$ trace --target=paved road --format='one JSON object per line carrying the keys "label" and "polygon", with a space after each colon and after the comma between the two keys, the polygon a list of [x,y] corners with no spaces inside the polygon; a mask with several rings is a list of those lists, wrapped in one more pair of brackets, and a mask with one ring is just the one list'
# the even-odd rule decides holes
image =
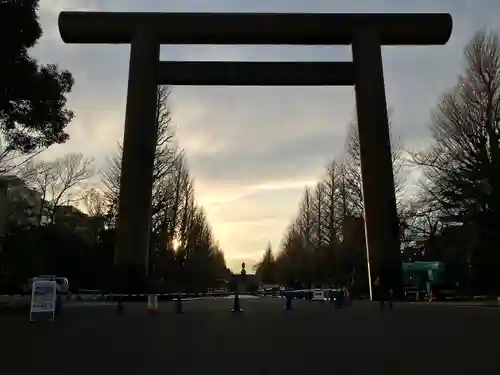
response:
{"label": "paved road", "polygon": [[380,311],[376,305],[360,302],[346,309],[335,310],[329,303],[297,301],[294,312],[283,311],[283,299],[242,299],[243,314],[230,313],[231,301],[227,299],[193,301],[185,302],[185,315],[174,315],[172,303],[160,303],[160,316],[148,316],[145,303],[129,304],[125,316],[116,316],[110,305],[70,307],[53,323],[29,323],[26,314],[0,315],[0,329],[2,340],[0,367],[3,373],[72,374],[208,374],[250,374],[254,375],[277,374],[364,374],[419,374],[500,374],[500,308],[460,307],[437,305],[398,305],[394,311]]}

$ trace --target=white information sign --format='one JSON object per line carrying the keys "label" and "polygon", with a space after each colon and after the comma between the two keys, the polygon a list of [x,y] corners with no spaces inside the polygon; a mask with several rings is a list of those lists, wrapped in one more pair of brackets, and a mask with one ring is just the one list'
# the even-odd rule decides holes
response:
{"label": "white information sign", "polygon": [[325,293],[323,290],[315,289],[317,290],[313,290],[312,300],[315,301],[324,301],[326,298]]}
{"label": "white information sign", "polygon": [[57,292],[57,284],[55,281],[43,280],[37,280],[33,282],[30,312],[30,321],[43,320],[54,320],[55,315]]}

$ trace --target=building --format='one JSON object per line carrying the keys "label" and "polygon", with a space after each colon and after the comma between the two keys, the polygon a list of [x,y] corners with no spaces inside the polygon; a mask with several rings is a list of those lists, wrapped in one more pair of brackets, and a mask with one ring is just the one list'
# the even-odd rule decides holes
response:
{"label": "building", "polygon": [[36,190],[28,187],[22,179],[16,176],[0,176],[0,213],[4,224],[0,223],[1,230],[5,230],[5,226],[9,222],[19,226],[32,226],[45,225],[52,222],[65,226],[75,231],[80,232],[85,231],[90,227],[95,227],[95,223],[84,213],[72,205],[61,205],[53,212],[51,203],[42,199],[42,194]]}
{"label": "building", "polygon": [[57,225],[61,225],[73,232],[89,240],[95,239],[99,232],[104,226],[105,218],[97,216],[91,217],[72,205],[61,205],[56,208],[54,219],[54,223]]}
{"label": "building", "polygon": [[18,226],[36,226],[40,223],[43,224],[48,221],[48,216],[43,207],[44,206],[42,196],[38,191],[28,187],[22,179],[16,176],[0,176],[0,212],[2,219],[2,228],[4,229],[8,221]]}

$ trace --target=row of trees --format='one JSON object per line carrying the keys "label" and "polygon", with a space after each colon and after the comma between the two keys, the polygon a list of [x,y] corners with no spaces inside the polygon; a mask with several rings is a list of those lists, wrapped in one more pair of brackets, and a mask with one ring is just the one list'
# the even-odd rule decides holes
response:
{"label": "row of trees", "polygon": [[[1,2],[2,14],[18,21],[16,25],[2,25],[2,44],[4,51],[0,59],[0,130],[2,134],[2,152],[0,156],[1,198],[0,211],[0,285],[9,291],[21,287],[27,278],[43,273],[58,274],[68,277],[73,288],[100,289],[110,287],[114,254],[114,232],[117,221],[121,167],[121,147],[110,157],[106,166],[98,171],[93,160],[80,154],[69,154],[50,161],[41,160],[38,155],[54,143],[64,143],[69,137],[64,129],[74,116],[66,106],[66,96],[71,90],[74,80],[68,71],[59,71],[55,65],[42,66],[27,54],[42,34],[38,18],[39,0]],[[228,272],[223,253],[213,235],[202,208],[196,204],[193,186],[183,151],[177,145],[167,105],[168,91],[166,87],[159,87],[157,99],[157,144],[154,165],[154,173],[149,274],[157,288],[172,290],[182,288],[197,290],[206,288],[218,278],[226,277]]]}
{"label": "row of trees", "polygon": [[[154,161],[153,178],[152,227],[150,258],[150,275],[162,285],[182,284],[182,287],[198,290],[211,286],[216,279],[228,277],[224,255],[214,238],[203,209],[196,205],[193,182],[190,177],[184,153],[176,144],[167,103],[169,93],[167,87],[159,87],[157,99],[157,143]],[[104,200],[108,203],[105,214],[109,228],[115,228],[119,198],[119,187],[121,167],[121,148],[109,161],[109,165],[102,175],[103,197],[99,197],[95,190],[90,193],[94,196],[94,207]],[[87,203],[93,200],[87,199]]]}
{"label": "row of trees", "polygon": [[[17,175],[31,188],[40,193],[40,203],[34,207],[24,200],[11,203],[10,211],[9,231],[4,245],[2,261],[3,266],[18,271],[11,273],[9,284],[18,284],[27,277],[42,273],[54,273],[71,277],[73,287],[94,288],[105,288],[110,287],[113,263],[114,232],[118,218],[119,193],[121,169],[121,148],[120,145],[101,171],[96,170],[93,160],[80,154],[71,154],[49,161],[33,159],[16,169]],[[157,107],[157,144],[154,162],[152,217],[149,272],[151,280],[160,290],[172,290],[183,288],[199,291],[211,286],[219,278],[225,278],[228,272],[223,252],[215,240],[202,208],[196,204],[193,186],[183,151],[177,145],[167,105],[168,91],[167,87],[159,87]],[[27,224],[16,218],[25,217],[28,207],[35,218]],[[75,207],[69,215],[64,213],[68,207]],[[73,216],[80,216],[76,223],[70,224]],[[33,256],[28,266],[27,251]],[[48,241],[46,251],[42,251],[44,241]],[[55,244],[60,240],[68,243],[60,246]],[[18,250],[26,247],[30,249]]]}
{"label": "row of trees", "polygon": [[[482,31],[477,33],[465,49],[465,69],[452,89],[444,93],[432,114],[431,131],[433,141],[430,147],[419,151],[405,150],[397,139],[393,139],[393,164],[398,210],[401,228],[402,256],[403,260],[428,260],[445,262],[449,277],[469,290],[500,291],[500,254],[496,245],[500,239],[498,228],[500,223],[500,40],[497,34]],[[306,187],[297,216],[286,231],[280,249],[275,258],[269,245],[256,270],[263,280],[270,282],[312,284],[351,282],[360,293],[367,293],[368,285],[366,251],[365,247],[359,145],[356,122],[349,125],[344,158],[331,163],[321,181],[314,187]],[[422,174],[417,195],[409,195],[406,188],[408,168],[417,168]]]}

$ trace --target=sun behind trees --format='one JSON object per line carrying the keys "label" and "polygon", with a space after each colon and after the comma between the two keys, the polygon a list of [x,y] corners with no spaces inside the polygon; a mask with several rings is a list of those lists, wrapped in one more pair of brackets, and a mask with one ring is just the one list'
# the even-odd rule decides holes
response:
{"label": "sun behind trees", "polygon": [[[215,279],[226,277],[228,272],[223,252],[214,238],[203,209],[196,204],[192,179],[190,177],[184,153],[176,144],[174,131],[167,103],[169,92],[165,86],[159,86],[157,97],[157,141],[154,161],[153,180],[151,239],[149,261],[149,279],[158,289],[183,289],[195,291],[201,291],[214,285]],[[106,215],[108,230],[114,230],[118,214],[119,188],[121,168],[121,146],[110,160],[102,172],[103,195],[108,203],[108,209]]]}
{"label": "sun behind trees", "polygon": [[[432,115],[431,129],[433,142],[431,147],[417,152],[404,150],[399,141],[392,140],[395,183],[401,227],[402,257],[405,261],[418,260],[441,261],[446,265],[448,280],[458,284],[462,293],[500,293],[500,252],[497,245],[500,241],[500,115],[500,40],[497,34],[479,31],[465,48],[465,68],[454,88],[443,95]],[[309,286],[351,282],[357,294],[368,294],[367,263],[364,232],[359,143],[355,122],[349,125],[344,159],[340,161],[333,161],[326,171],[326,175],[314,188],[306,187],[298,214],[286,231],[275,264],[275,277],[280,283],[290,286]],[[409,164],[419,168],[423,174],[420,183],[420,191],[416,197],[406,194],[406,176],[404,167]],[[270,256],[266,253],[256,269],[262,273],[267,266],[265,260]]]}
{"label": "sun behind trees", "polygon": [[[43,34],[38,16],[39,0],[1,2],[0,9],[3,19],[16,20],[16,24],[2,22],[0,26],[2,50],[0,61],[0,213],[0,289],[10,292],[22,292],[22,286],[28,278],[42,274],[58,274],[69,278],[72,288],[107,289],[110,285],[113,266],[114,233],[117,217],[121,163],[120,150],[114,155],[101,173],[97,173],[93,159],[81,154],[68,154],[49,161],[40,159],[37,155],[53,144],[63,143],[70,138],[64,130],[73,117],[73,112],[66,107],[66,95],[72,90],[73,78],[68,71],[59,71],[56,65],[42,65],[27,54]],[[210,287],[216,279],[227,275],[224,254],[215,240],[202,208],[195,204],[193,186],[182,150],[176,145],[167,104],[168,90],[161,86],[158,90],[157,114],[157,143],[155,159],[149,273],[151,282],[156,288],[197,290]]]}
{"label": "sun behind trees", "polygon": [[[26,162],[16,169],[17,176],[9,179],[9,208],[8,227],[4,250],[0,255],[2,270],[0,277],[0,288],[10,292],[22,292],[22,286],[28,278],[42,274],[56,274],[68,277],[73,290],[88,289],[109,290],[112,280],[114,242],[121,168],[121,155],[119,146],[117,152],[111,156],[103,169],[97,174],[94,161],[81,154],[68,154],[50,161],[45,161],[38,158]],[[148,274],[152,288],[159,292],[194,291],[204,291],[215,285],[217,279],[227,277],[228,273],[223,252],[214,238],[203,209],[196,204],[193,185],[184,154],[175,141],[175,135],[167,105],[168,91],[166,87],[159,87],[157,108],[158,132],[154,172],[151,237]],[[33,192],[33,200],[22,199],[27,192]],[[12,178],[16,178],[19,189],[15,191]]]}

